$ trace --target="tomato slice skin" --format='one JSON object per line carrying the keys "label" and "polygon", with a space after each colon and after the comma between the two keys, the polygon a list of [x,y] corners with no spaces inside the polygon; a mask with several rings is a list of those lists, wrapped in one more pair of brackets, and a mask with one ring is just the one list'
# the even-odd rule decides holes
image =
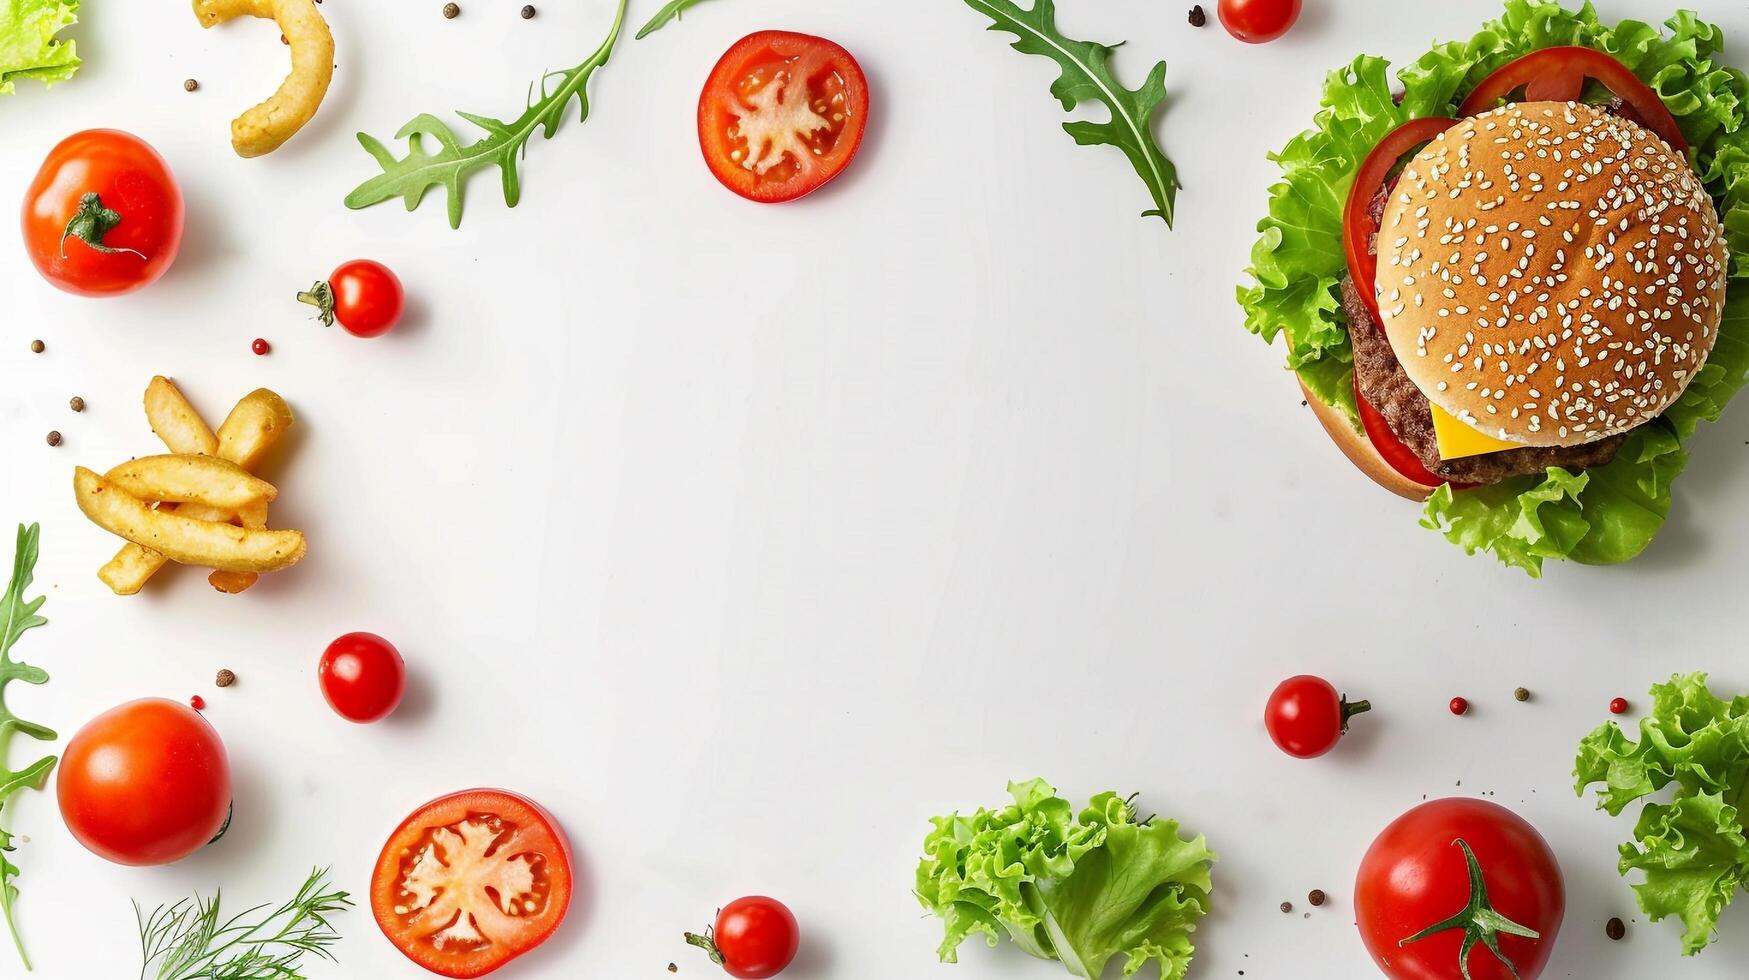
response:
{"label": "tomato slice skin", "polygon": [[1375,292],[1377,258],[1372,248],[1379,224],[1369,212],[1373,197],[1386,182],[1397,163],[1421,145],[1433,139],[1457,123],[1456,119],[1445,117],[1425,117],[1407,122],[1386,135],[1365,158],[1357,172],[1345,203],[1343,227],[1344,247],[1349,271],[1358,292],[1376,323],[1380,321]]}
{"label": "tomato slice skin", "polygon": [[1525,101],[1576,101],[1581,97],[1586,78],[1597,80],[1632,109],[1638,121],[1686,156],[1690,148],[1675,120],[1658,95],[1623,64],[1605,52],[1581,46],[1561,46],[1534,51],[1508,63],[1485,78],[1465,100],[1459,114],[1471,117],[1493,108],[1503,101],[1515,101],[1510,95],[1521,88],[1525,90]]}
{"label": "tomato slice skin", "polygon": [[[506,790],[479,788],[449,794],[418,807],[392,832],[380,855],[369,887],[372,913],[384,935],[408,958],[432,973],[460,980],[487,975],[548,940],[566,917],[573,890],[570,845],[561,827],[545,809],[529,798]],[[419,854],[428,851],[451,870],[460,862],[455,853],[463,849],[436,835],[448,829],[450,841],[461,841],[454,830],[464,824],[484,825],[492,818],[500,823],[491,847],[501,866],[525,854],[539,858],[528,862],[530,877],[544,892],[531,892],[535,906],[487,925],[472,921],[486,941],[477,945],[459,941],[433,942],[433,934],[450,923],[421,918],[434,904],[409,909],[410,893],[402,886],[419,866]],[[462,921],[471,919],[466,907],[457,914]],[[454,886],[453,876],[442,881],[444,886]]]}
{"label": "tomato slice skin", "polygon": [[[762,31],[746,36],[729,48],[713,68],[700,95],[697,120],[701,151],[710,170],[723,185],[746,199],[763,203],[778,203],[797,199],[819,188],[842,172],[855,156],[867,127],[870,87],[855,58],[840,45],[823,38],[788,31]],[[742,132],[751,126],[784,140],[788,148],[780,147],[776,139],[753,146]]]}
{"label": "tomato slice skin", "polygon": [[[1354,392],[1360,417],[1366,434],[1379,454],[1391,468],[1408,480],[1430,488],[1436,488],[1447,481],[1427,470],[1416,454],[1392,432],[1384,415],[1370,403],[1360,390],[1357,377]],[[1465,488],[1463,484],[1454,484],[1454,488]]]}

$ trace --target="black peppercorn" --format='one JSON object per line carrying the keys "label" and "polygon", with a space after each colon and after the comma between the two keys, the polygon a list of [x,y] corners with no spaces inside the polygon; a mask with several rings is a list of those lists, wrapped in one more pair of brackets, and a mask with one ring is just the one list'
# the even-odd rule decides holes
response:
{"label": "black peppercorn", "polygon": [[57,431],[51,430],[47,435],[46,440],[47,444],[52,447],[60,446],[62,439],[62,435]]}
{"label": "black peppercorn", "polygon": [[1621,919],[1617,917],[1611,917],[1606,924],[1606,935],[1613,941],[1618,941],[1625,937],[1625,925]]}
{"label": "black peppercorn", "polygon": [[535,16],[536,10],[532,5],[524,5],[520,10],[520,15],[523,20],[531,19]]}
{"label": "black peppercorn", "polygon": [[1206,25],[1207,18],[1203,8],[1199,3],[1191,7],[1188,14],[1188,21],[1191,26],[1200,28]]}
{"label": "black peppercorn", "polygon": [[446,3],[442,9],[443,16],[447,19],[453,19],[459,15],[460,9],[456,3]]}
{"label": "black peppercorn", "polygon": [[194,92],[199,88],[199,84],[197,80],[192,78],[187,78],[183,83],[184,90],[188,92]]}
{"label": "black peppercorn", "polygon": [[1315,907],[1321,907],[1325,902],[1327,897],[1325,892],[1320,889],[1313,889],[1308,896],[1308,902]]}
{"label": "black peppercorn", "polygon": [[73,412],[78,413],[85,411],[86,404],[83,398],[79,396],[73,396],[69,402],[69,406]]}
{"label": "black peppercorn", "polygon": [[31,341],[30,348],[33,353],[42,353],[45,349],[45,345],[43,341],[39,339]]}
{"label": "black peppercorn", "polygon": [[1279,906],[1281,913],[1292,913],[1293,907],[1291,902],[1284,901]]}
{"label": "black peppercorn", "polygon": [[228,669],[222,669],[217,672],[215,679],[216,686],[223,688],[228,687],[235,683],[236,679],[234,672]]}

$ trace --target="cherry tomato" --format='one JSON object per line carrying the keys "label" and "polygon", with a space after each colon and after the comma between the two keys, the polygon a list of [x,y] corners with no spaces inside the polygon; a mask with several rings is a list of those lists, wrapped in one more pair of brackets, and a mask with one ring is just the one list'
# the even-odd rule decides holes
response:
{"label": "cherry tomato", "polygon": [[180,860],[214,839],[227,824],[231,801],[230,773],[226,752],[217,732],[195,709],[169,699],[151,698],[125,703],[90,720],[68,743],[57,771],[57,798],[64,821],[75,838],[90,851],[110,861],[126,865],[160,865]]}
{"label": "cherry tomato", "polygon": [[1655,133],[1677,151],[1687,154],[1689,147],[1677,123],[1659,95],[1616,59],[1602,51],[1579,46],[1565,46],[1541,49],[1514,60],[1487,76],[1465,100],[1459,112],[1469,117],[1515,100],[1512,95],[1522,89],[1523,101],[1581,101],[1587,79],[1595,79],[1625,104],[1622,113]]}
{"label": "cherry tomato", "polygon": [[571,850],[562,829],[542,807],[525,797],[502,790],[474,789],[448,795],[421,806],[393,832],[379,855],[369,888],[374,920],[394,946],[421,967],[445,977],[468,978],[486,975],[548,940],[565,918],[572,892]]}
{"label": "cherry tomato", "polygon": [[26,250],[42,276],[61,290],[85,296],[114,296],[137,290],[159,279],[177,256],[184,224],[184,204],[180,189],[163,158],[146,142],[123,131],[96,129],[73,134],[53,148],[29,186],[21,213]]}
{"label": "cherry tomato", "polygon": [[369,338],[387,333],[397,325],[404,311],[405,301],[403,287],[394,273],[381,263],[366,259],[357,259],[345,263],[335,269],[328,280],[319,280],[308,290],[297,294],[298,301],[318,307],[318,318],[330,327],[337,319],[345,330],[358,337]]}
{"label": "cherry tomato", "polygon": [[1314,758],[1329,752],[1346,732],[1348,720],[1354,715],[1371,710],[1367,701],[1349,702],[1327,680],[1311,675],[1297,675],[1281,682],[1271,695],[1266,705],[1265,724],[1271,738],[1284,752],[1299,758]]}
{"label": "cherry tomato", "polygon": [[1300,14],[1302,0],[1219,0],[1217,11],[1220,22],[1233,37],[1248,43],[1264,43],[1280,37],[1290,29]]}
{"label": "cherry tomato", "polygon": [[[1549,960],[1564,914],[1564,881],[1550,846],[1529,823],[1506,808],[1484,800],[1452,798],[1426,802],[1403,814],[1380,834],[1363,857],[1357,877],[1353,910],[1364,942],[1380,969],[1392,980],[1536,980]],[[1500,927],[1498,957],[1481,941],[1490,910],[1513,925]]]}
{"label": "cherry tomato", "polygon": [[737,899],[720,910],[713,927],[703,936],[687,932],[686,941],[707,950],[713,962],[721,965],[730,976],[744,980],[762,980],[778,975],[792,962],[799,948],[799,928],[795,917],[783,903],[765,896],[750,896]]}
{"label": "cherry tomato", "polygon": [[405,664],[397,649],[383,637],[367,632],[352,632],[339,637],[327,647],[320,661],[318,675],[323,695],[331,707],[344,718],[359,723],[373,722],[388,716],[398,706],[405,689]]}
{"label": "cherry tomato", "polygon": [[731,191],[751,200],[767,203],[789,201],[809,193],[841,173],[855,155],[867,125],[870,91],[862,70],[852,55],[838,44],[822,38],[786,31],[762,31],[741,39],[724,54],[709,75],[699,100],[698,125],[701,148],[711,172]]}

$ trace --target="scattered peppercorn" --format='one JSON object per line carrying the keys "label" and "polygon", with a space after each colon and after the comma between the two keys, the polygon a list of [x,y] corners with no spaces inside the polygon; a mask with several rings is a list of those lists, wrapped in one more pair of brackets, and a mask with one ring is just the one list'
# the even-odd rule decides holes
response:
{"label": "scattered peppercorn", "polygon": [[199,84],[197,80],[193,78],[187,78],[183,83],[184,90],[188,92],[194,92],[199,88]]}
{"label": "scattered peppercorn", "polygon": [[524,5],[520,10],[520,15],[523,20],[531,19],[535,16],[536,12],[535,8],[531,5]]}
{"label": "scattered peppercorn", "polygon": [[30,348],[33,353],[43,353],[45,349],[45,345],[43,341],[39,339],[31,341]]}
{"label": "scattered peppercorn", "polygon": [[86,404],[83,398],[79,396],[73,396],[69,402],[69,406],[73,412],[78,413],[85,411]]}
{"label": "scattered peppercorn", "polygon": [[1293,907],[1291,902],[1284,901],[1280,905],[1280,911],[1285,914],[1292,912]]}
{"label": "scattered peppercorn", "polygon": [[202,696],[196,694],[190,698],[189,704],[195,711],[201,711],[205,709],[206,703]]}
{"label": "scattered peppercorn", "polygon": [[1625,925],[1619,917],[1611,917],[1606,924],[1606,936],[1613,941],[1619,941],[1625,937]]}
{"label": "scattered peppercorn", "polygon": [[1308,896],[1308,902],[1315,907],[1321,907],[1325,902],[1327,897],[1325,892],[1320,889],[1313,889]]}
{"label": "scattered peppercorn", "polygon": [[1618,697],[1611,700],[1609,704],[1609,711],[1613,714],[1621,715],[1629,710],[1629,702],[1624,698]]}
{"label": "scattered peppercorn", "polygon": [[1449,703],[1449,709],[1452,714],[1460,716],[1465,715],[1469,709],[1469,704],[1465,698],[1459,696],[1451,699]]}
{"label": "scattered peppercorn", "polygon": [[1191,26],[1200,28],[1206,25],[1207,21],[1206,14],[1203,8],[1199,3],[1190,8],[1188,16],[1188,21]]}
{"label": "scattered peppercorn", "polygon": [[443,16],[447,19],[453,19],[459,15],[460,9],[456,3],[446,3],[442,9]]}
{"label": "scattered peppercorn", "polygon": [[1520,702],[1527,702],[1531,695],[1529,690],[1523,687],[1519,687],[1514,690],[1514,698]]}
{"label": "scattered peppercorn", "polygon": [[289,45],[289,40],[286,35],[282,33],[280,36],[280,39],[283,45]]}
{"label": "scattered peppercorn", "polygon": [[62,439],[62,435],[57,431],[51,430],[47,435],[46,440],[48,445],[52,447],[60,446]]}
{"label": "scattered peppercorn", "polygon": [[234,672],[229,669],[220,669],[217,673],[215,679],[215,685],[221,688],[226,688],[232,685],[236,682],[236,676]]}
{"label": "scattered peppercorn", "polygon": [[265,339],[257,338],[251,343],[251,349],[255,355],[265,355],[269,353],[271,349],[270,345]]}
{"label": "scattered peppercorn", "polygon": [[677,965],[672,962],[668,966],[668,972],[673,973],[677,973],[678,971]]}

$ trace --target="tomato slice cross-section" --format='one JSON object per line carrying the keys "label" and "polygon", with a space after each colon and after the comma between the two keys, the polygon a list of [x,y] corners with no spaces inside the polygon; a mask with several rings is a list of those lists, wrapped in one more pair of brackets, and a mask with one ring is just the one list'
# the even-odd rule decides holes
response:
{"label": "tomato slice cross-section", "polygon": [[838,175],[855,155],[867,125],[870,89],[859,65],[846,49],[824,38],[784,31],[762,31],[743,38],[726,52],[709,75],[699,101],[698,126],[701,149],[712,172],[728,189],[751,200],[773,204],[801,197]]}
{"label": "tomato slice cross-section", "polygon": [[419,808],[395,830],[381,852],[370,884],[373,915],[386,936],[401,952],[426,969],[445,977],[466,978],[484,976],[544,942],[558,928],[568,910],[572,889],[570,851],[563,832],[547,812],[528,798],[501,790],[475,789],[444,796]]}

